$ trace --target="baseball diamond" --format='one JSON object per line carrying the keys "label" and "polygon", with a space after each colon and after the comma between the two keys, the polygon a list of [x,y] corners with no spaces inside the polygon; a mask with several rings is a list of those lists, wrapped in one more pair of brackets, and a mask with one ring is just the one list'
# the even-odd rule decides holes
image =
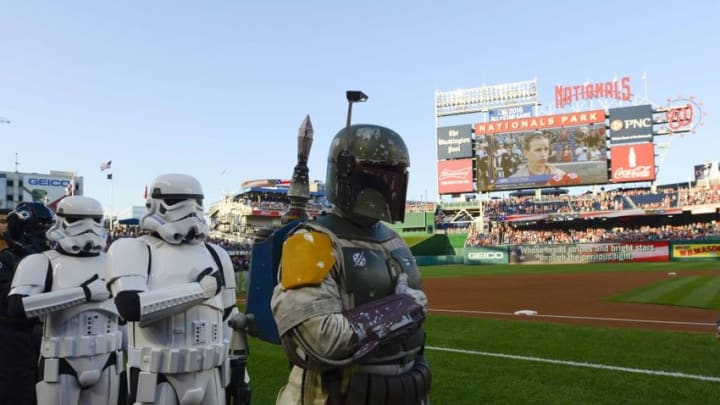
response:
{"label": "baseball diamond", "polygon": [[[428,278],[423,281],[430,303],[430,312],[436,314],[450,314],[481,317],[519,319],[513,312],[524,309],[530,309],[539,312],[535,317],[522,317],[522,320],[616,327],[656,329],[674,331],[713,332],[718,315],[718,310],[638,303],[612,302],[605,299],[609,296],[670,278],[667,271],[623,271],[619,272],[606,272],[555,274],[490,275],[479,277],[445,278]],[[682,271],[679,277],[697,274],[711,274],[720,276],[720,269],[707,271]]]}

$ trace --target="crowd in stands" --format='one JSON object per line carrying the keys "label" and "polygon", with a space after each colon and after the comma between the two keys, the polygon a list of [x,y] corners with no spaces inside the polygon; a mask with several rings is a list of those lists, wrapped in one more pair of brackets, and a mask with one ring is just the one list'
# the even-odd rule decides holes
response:
{"label": "crowd in stands", "polygon": [[[534,196],[518,197],[512,197],[501,200],[491,200],[486,203],[485,208],[486,215],[494,217],[513,215],[525,215],[551,213],[601,211],[614,211],[626,209],[638,208],[629,196],[619,191],[600,192],[594,195],[590,194],[571,196],[544,197],[538,201]],[[670,200],[664,198],[660,199],[667,203],[668,209]]]}
{"label": "crowd in stands", "polygon": [[679,192],[679,201],[681,206],[687,206],[707,204],[716,204],[720,203],[720,188],[695,188],[691,189],[684,189]]}
{"label": "crowd in stands", "polygon": [[588,228],[584,230],[567,229],[541,230],[519,229],[507,224],[503,224],[492,229],[486,234],[479,234],[475,227],[470,227],[465,247],[531,244],[593,243],[603,243],[658,240],[692,240],[715,239],[720,238],[720,226],[716,221],[705,223],[700,222],[686,225],[641,226],[636,228],[618,227],[610,229],[596,228]]}
{"label": "crowd in stands", "polygon": [[[693,240],[713,238],[720,238],[720,227],[716,221],[702,222],[682,225],[634,226],[606,228],[569,229],[565,226],[550,230],[516,226],[511,222],[505,222],[507,216],[564,213],[580,213],[594,211],[653,210],[690,207],[701,205],[720,205],[720,187],[666,187],[655,190],[645,189],[621,189],[572,196],[568,195],[547,196],[537,199],[533,196],[522,196],[486,201],[484,207],[486,218],[494,220],[495,225],[482,234],[474,226],[472,220],[455,226],[443,226],[437,227],[448,231],[469,232],[465,246],[484,246],[510,244],[592,243],[651,240]],[[448,216],[439,216],[439,221],[448,221]]]}
{"label": "crowd in stands", "polygon": [[[436,212],[436,227],[447,232],[469,232],[465,246],[480,246],[516,244],[596,243],[647,240],[693,240],[720,237],[720,227],[715,221],[685,225],[670,225],[612,228],[534,230],[515,226],[502,220],[507,216],[561,213],[578,213],[594,211],[614,211],[644,209],[665,209],[707,204],[720,204],[720,187],[709,188],[705,187],[667,187],[655,189],[621,189],[574,195],[543,196],[539,199],[534,196],[520,196],[484,201],[485,216],[498,221],[484,234],[479,233],[471,220],[454,223],[433,202],[409,201],[406,206],[406,212]],[[232,242],[226,239],[208,239],[233,254],[234,264],[240,269],[248,267],[247,253],[252,249],[252,241]],[[244,203],[256,209],[285,211],[289,208],[286,195],[270,194],[245,199]],[[119,238],[140,236],[142,232],[138,226],[118,226],[110,233],[109,243]],[[308,210],[319,212],[330,209],[331,205],[322,197],[308,200]],[[247,225],[251,234],[259,230]]]}
{"label": "crowd in stands", "polygon": [[615,211],[637,209],[665,209],[707,204],[720,204],[720,188],[681,188],[677,190],[671,189],[660,189],[653,191],[647,189],[603,191],[595,194],[584,194],[572,196],[567,195],[555,196],[544,196],[538,200],[534,196],[516,197],[489,200],[484,203],[485,215],[489,217],[500,217],[512,215],[523,215],[599,211]]}
{"label": "crowd in stands", "polygon": [[[239,197],[242,202],[253,209],[279,211],[283,212],[289,209],[289,201],[286,194],[274,193],[265,193],[254,192],[250,193],[247,193]],[[307,210],[312,211],[320,211],[329,209],[331,205],[324,196],[312,196],[307,202]]]}
{"label": "crowd in stands", "polygon": [[122,225],[114,227],[112,231],[108,232],[108,245],[113,241],[122,238],[133,238],[145,234],[143,230],[137,226],[129,226]]}
{"label": "crowd in stands", "polygon": [[[220,238],[207,238],[206,242],[216,244],[228,252],[232,260],[236,271],[246,269],[249,267],[248,257],[253,245],[249,240],[241,242],[236,242]],[[121,238],[133,238],[148,233],[136,225],[120,225],[115,227],[112,231],[108,232],[108,246],[113,242]]]}

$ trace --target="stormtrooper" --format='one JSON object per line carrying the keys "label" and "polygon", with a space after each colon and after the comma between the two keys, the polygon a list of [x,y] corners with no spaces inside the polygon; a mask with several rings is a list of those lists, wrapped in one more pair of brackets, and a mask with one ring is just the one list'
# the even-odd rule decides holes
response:
{"label": "stormtrooper", "polygon": [[279,391],[277,405],[322,404],[369,404],[380,405],[403,404],[428,404],[430,385],[430,369],[422,354],[425,336],[422,326],[427,308],[427,299],[421,287],[420,275],[410,250],[403,240],[380,220],[390,222],[402,220],[404,216],[409,156],[404,141],[395,131],[376,125],[352,125],[337,133],[331,144],[327,167],[326,194],[335,207],[334,212],[300,224],[284,242],[280,262],[279,283],[274,289],[271,304],[284,350],[293,366],[287,384]]}
{"label": "stormtrooper", "polygon": [[140,226],[150,234],[131,239],[121,239],[111,244],[106,262],[106,278],[121,316],[128,322],[128,349],[127,358],[130,402],[135,404],[184,405],[225,403],[225,388],[229,381],[229,363],[227,354],[229,347],[228,325],[223,321],[232,313],[236,303],[233,267],[229,255],[220,247],[204,242],[209,229],[203,215],[203,193],[200,183],[192,176],[181,174],[165,174],[156,178],[151,185],[146,205],[147,211],[140,221]]}
{"label": "stormtrooper", "polygon": [[103,209],[95,199],[81,196],[64,198],[58,205],[54,224],[47,232],[47,239],[56,245],[54,249],[28,256],[19,263],[8,299],[11,316],[32,318],[39,317],[43,322],[43,333],[40,352],[39,381],[36,385],[37,404],[116,404],[119,387],[119,375],[123,368],[122,345],[122,333],[118,325],[119,315],[104,283],[104,269],[106,234],[103,225]]}

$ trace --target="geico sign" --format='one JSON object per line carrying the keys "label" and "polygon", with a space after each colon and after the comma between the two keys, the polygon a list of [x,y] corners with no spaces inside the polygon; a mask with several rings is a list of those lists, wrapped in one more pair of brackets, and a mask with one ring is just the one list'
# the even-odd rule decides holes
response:
{"label": "geico sign", "polygon": [[52,179],[42,178],[28,178],[28,185],[38,186],[61,187],[65,187],[71,182],[68,180]]}
{"label": "geico sign", "polygon": [[468,254],[468,259],[475,260],[500,259],[504,259],[504,253],[502,252],[471,252],[469,253]]}

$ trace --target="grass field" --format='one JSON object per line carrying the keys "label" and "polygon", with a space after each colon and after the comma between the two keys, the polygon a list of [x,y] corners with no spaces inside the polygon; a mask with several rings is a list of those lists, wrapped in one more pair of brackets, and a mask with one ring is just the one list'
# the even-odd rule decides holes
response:
{"label": "grass field", "polygon": [[671,279],[609,297],[610,300],[618,301],[673,305],[701,308],[720,309],[720,277],[709,275],[703,276],[699,275],[685,276],[680,275]]}
{"label": "grass field", "polygon": [[664,271],[681,273],[692,270],[715,270],[720,269],[720,262],[708,261],[689,261],[687,262],[630,263],[610,263],[576,264],[510,265],[448,265],[430,266],[421,268],[423,278],[448,277],[462,277],[501,274],[549,274],[581,272],[611,272],[634,271]]}
{"label": "grass field", "polygon": [[[426,321],[427,341],[426,354],[433,371],[432,401],[434,405],[498,403],[503,404],[664,404],[717,403],[720,378],[720,343],[712,334],[671,332],[549,324],[537,322],[511,321],[432,315]],[[579,271],[666,270],[677,272],[680,277],[685,270],[718,269],[718,263],[693,262],[634,265],[532,266],[443,266],[422,268],[423,277],[455,277],[471,275]],[[280,348],[251,338],[249,367],[254,404],[273,404],[278,390],[287,378],[288,364]],[[716,282],[708,282],[707,290],[720,289]],[[666,294],[666,304],[677,304]],[[698,283],[691,280],[684,285]]]}

